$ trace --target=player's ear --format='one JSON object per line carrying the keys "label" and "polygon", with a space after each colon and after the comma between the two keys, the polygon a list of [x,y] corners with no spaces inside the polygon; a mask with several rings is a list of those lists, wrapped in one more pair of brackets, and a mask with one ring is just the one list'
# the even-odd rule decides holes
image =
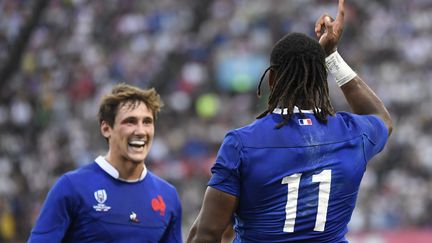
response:
{"label": "player's ear", "polygon": [[111,132],[111,128],[109,124],[105,121],[102,121],[100,125],[100,130],[102,135],[107,139],[110,137]]}
{"label": "player's ear", "polygon": [[275,74],[275,70],[274,72],[273,68],[270,68],[269,70],[269,74],[268,83],[270,88],[272,88],[274,84]]}

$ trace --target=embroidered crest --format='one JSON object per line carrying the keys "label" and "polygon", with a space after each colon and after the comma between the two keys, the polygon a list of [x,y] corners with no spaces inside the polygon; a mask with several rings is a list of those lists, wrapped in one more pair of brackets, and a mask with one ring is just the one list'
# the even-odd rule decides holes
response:
{"label": "embroidered crest", "polygon": [[96,211],[100,211],[104,212],[108,211],[111,207],[104,204],[107,199],[107,194],[105,190],[106,189],[102,189],[94,192],[94,197],[98,203],[98,204],[93,206],[93,207]]}
{"label": "embroidered crest", "polygon": [[153,198],[151,202],[152,208],[155,211],[159,211],[160,215],[162,216],[166,215],[165,214],[166,205],[161,195],[158,195],[157,198]]}

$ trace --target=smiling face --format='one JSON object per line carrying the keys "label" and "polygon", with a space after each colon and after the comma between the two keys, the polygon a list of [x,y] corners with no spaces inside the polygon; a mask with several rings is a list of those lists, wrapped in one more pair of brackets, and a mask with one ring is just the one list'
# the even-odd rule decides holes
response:
{"label": "smiling face", "polygon": [[148,108],[144,102],[139,102],[135,103],[124,103],[119,106],[112,128],[106,121],[102,121],[101,126],[101,131],[103,136],[108,139],[109,144],[109,148],[107,160],[115,164],[132,162],[136,164],[143,163],[150,150],[155,130],[153,112]]}

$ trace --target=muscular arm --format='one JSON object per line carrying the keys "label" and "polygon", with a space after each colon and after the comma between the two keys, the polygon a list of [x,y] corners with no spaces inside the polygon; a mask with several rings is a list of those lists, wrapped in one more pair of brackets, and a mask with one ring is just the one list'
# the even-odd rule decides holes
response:
{"label": "muscular arm", "polygon": [[231,221],[232,216],[238,205],[238,199],[234,196],[213,188],[212,187],[208,187],[205,193],[202,207],[197,218],[193,224],[188,236],[186,242],[191,243],[217,243],[221,242],[222,235]]}
{"label": "muscular arm", "polygon": [[345,84],[341,86],[344,95],[349,105],[354,113],[362,115],[367,115],[371,114],[375,115],[379,117],[383,120],[387,127],[390,135],[392,131],[392,121],[389,113],[383,103],[380,99],[368,85],[358,76],[355,76],[352,80]]}
{"label": "muscular arm", "polygon": [[[357,75],[351,80],[340,87],[350,107],[354,113],[362,115],[375,115],[381,118],[388,128],[388,135],[390,136],[393,127],[391,118],[388,111],[383,103],[380,99],[370,87]],[[338,11],[335,21],[327,14],[322,15],[317,21],[315,27],[315,32],[321,45],[328,56],[336,51],[338,43],[342,35],[344,23],[344,0],[339,0]]]}

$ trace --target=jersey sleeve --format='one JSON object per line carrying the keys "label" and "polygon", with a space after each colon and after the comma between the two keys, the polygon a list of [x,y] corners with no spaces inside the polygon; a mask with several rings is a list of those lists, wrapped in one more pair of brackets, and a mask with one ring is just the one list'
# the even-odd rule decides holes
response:
{"label": "jersey sleeve", "polygon": [[240,189],[240,180],[239,169],[241,158],[241,144],[235,132],[231,131],[226,135],[217,155],[215,163],[211,170],[212,175],[209,181],[208,186],[209,186],[227,193],[238,197]]}
{"label": "jersey sleeve", "polygon": [[374,156],[380,152],[384,147],[388,139],[388,129],[382,120],[378,116],[374,115],[358,115],[352,114],[352,119],[349,119],[349,123],[355,123],[351,125],[360,131],[365,139],[364,140],[364,152],[366,161],[368,161]]}
{"label": "jersey sleeve", "polygon": [[159,242],[166,243],[182,243],[182,229],[181,225],[182,221],[182,209],[180,199],[178,194],[176,190],[175,189],[176,205],[175,212],[161,241]]}
{"label": "jersey sleeve", "polygon": [[43,206],[35,225],[31,232],[28,242],[30,243],[47,242],[61,242],[70,224],[73,213],[73,209],[76,205],[76,197],[72,196],[73,190],[70,180],[65,176],[62,176],[54,185],[49,192]]}

